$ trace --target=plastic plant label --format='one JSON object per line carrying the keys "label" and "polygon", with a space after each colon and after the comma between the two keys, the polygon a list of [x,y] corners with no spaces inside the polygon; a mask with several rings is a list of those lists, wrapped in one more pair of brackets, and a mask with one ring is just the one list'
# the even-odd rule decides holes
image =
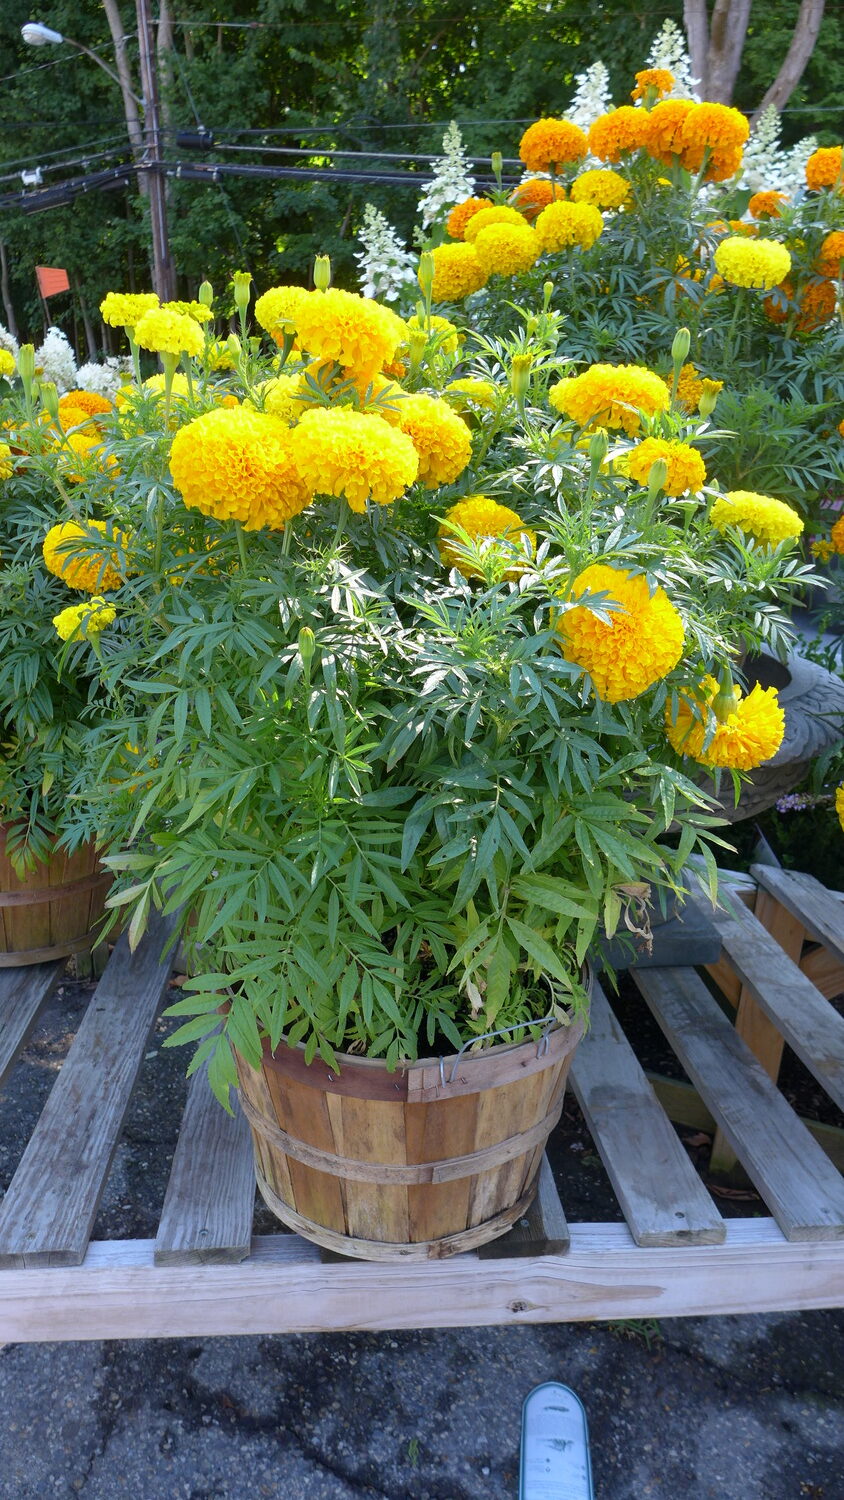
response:
{"label": "plastic plant label", "polygon": [[532,1390],[523,1404],[519,1500],[594,1500],[586,1416],[582,1403],[570,1388],[555,1382],[547,1382]]}

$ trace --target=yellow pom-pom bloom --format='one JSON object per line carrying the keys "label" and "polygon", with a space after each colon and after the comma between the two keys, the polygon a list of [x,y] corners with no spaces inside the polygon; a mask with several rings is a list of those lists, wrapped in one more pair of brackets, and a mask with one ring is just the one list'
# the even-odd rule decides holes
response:
{"label": "yellow pom-pom bloom", "polygon": [[510,202],[532,224],[541,210],[553,201],[565,200],[566,194],[564,187],[558,183],[552,183],[548,178],[529,178],[516,186],[511,193]]}
{"label": "yellow pom-pom bloom", "polygon": [[204,346],[204,339],[201,329],[192,317],[160,307],[151,309],[143,315],[135,326],[135,341],[141,347],[156,353],[178,356],[185,354],[196,357],[202,353]]}
{"label": "yellow pom-pom bloom", "polygon": [[68,606],[53,617],[52,622],[60,638],[64,641],[75,639],[90,639],[98,636],[102,631],[113,623],[116,617],[116,609],[101,596],[93,596],[91,600],[75,606]]}
{"label": "yellow pom-pom bloom", "polygon": [[534,232],[541,250],[546,253],[554,253],[572,246],[588,251],[603,232],[603,219],[599,210],[588,202],[567,202],[548,204],[538,216]]}
{"label": "yellow pom-pom bloom", "polygon": [[675,83],[674,75],[668,69],[660,68],[650,68],[635,73],[636,85],[630,96],[635,100],[644,99],[650,92],[656,97],[661,97],[670,93]]}
{"label": "yellow pom-pom bloom", "polygon": [[582,571],[572,584],[572,597],[589,594],[605,594],[622,607],[612,610],[608,621],[600,618],[589,607],[577,605],[560,616],[556,625],[565,657],[590,675],[596,696],[607,702],[619,702],[636,698],[670,672],[683,654],[684,630],[681,617],[661,587],[651,593],[646,578],[605,564],[592,564]]}
{"label": "yellow pom-pom bloom", "polygon": [[651,467],[659,460],[664,460],[667,467],[667,475],[663,488],[666,495],[676,497],[688,493],[697,493],[705,482],[706,472],[703,460],[699,453],[689,445],[678,440],[667,440],[656,438],[646,438],[626,456],[626,468],[630,476],[643,486],[648,486]]}
{"label": "yellow pom-pom bloom", "polygon": [[754,219],[777,218],[781,216],[780,209],[782,204],[788,201],[787,194],[777,190],[760,190],[752,195],[748,203],[748,210]]}
{"label": "yellow pom-pom bloom", "polygon": [[645,114],[644,126],[645,136],[643,143],[649,155],[669,166],[683,150],[682,133],[687,116],[694,106],[693,101],[684,99],[661,101],[650,111]]}
{"label": "yellow pom-pom bloom", "polygon": [[110,537],[105,522],[90,520],[83,523],[72,521],[60,522],[49,529],[42,545],[43,558],[48,571],[63,580],[69,587],[94,594],[97,590],[117,589],[123,581],[114,544],[125,548],[127,539],[122,533],[113,530]]}
{"label": "yellow pom-pom bloom", "polygon": [[482,197],[469,197],[454,207],[451,211],[446,222],[447,233],[453,240],[463,240],[466,225],[473,216],[479,211],[493,206],[490,199]]}
{"label": "yellow pom-pom bloom", "polygon": [[96,393],[84,390],[76,389],[68,392],[59,399],[59,411],[60,417],[67,408],[80,410],[89,416],[93,416],[110,412],[114,409],[112,403],[106,398]]}
{"label": "yellow pom-pom bloom", "polygon": [[844,515],[832,527],[830,535],[830,540],[836,553],[844,556]]}
{"label": "yellow pom-pom bloom", "polygon": [[541,250],[536,232],[522,220],[519,224],[501,223],[492,224],[480,231],[473,243],[480,263],[487,276],[495,274],[510,276],[526,272],[535,265]]}
{"label": "yellow pom-pom bloom", "polygon": [[410,395],[402,402],[400,410],[400,426],[402,433],[409,437],[419,457],[419,479],[429,488],[454,482],[467,466],[471,458],[471,435],[465,423],[452,409],[446,401],[423,394]]}
{"label": "yellow pom-pom bloom", "polygon": [[588,146],[587,137],[579,126],[564,119],[546,118],[532,123],[524,133],[520,142],[519,155],[528,170],[535,173],[554,171],[567,163],[581,160],[587,154]]}
{"label": "yellow pom-pom bloom", "polygon": [[334,360],[343,367],[362,375],[373,375],[394,357],[396,351],[406,338],[406,325],[395,313],[371,299],[338,289],[308,292],[296,308],[296,323],[298,338],[302,347],[318,358]]}
{"label": "yellow pom-pom bloom", "polygon": [[5,479],[10,477],[14,471],[12,449],[4,442],[0,442],[0,479]]}
{"label": "yellow pom-pom bloom", "polygon": [[100,312],[104,322],[109,326],[126,328],[132,331],[145,313],[159,307],[159,297],[154,293],[132,294],[109,292],[100,305]]}
{"label": "yellow pom-pom bloom", "polygon": [[299,471],[292,449],[292,431],[280,417],[239,407],[207,412],[185,425],[175,434],[170,453],[170,472],[186,506],[222,520],[237,520],[249,531],[267,526],[277,530],[309,504],[312,493]]}
{"label": "yellow pom-pom bloom", "polygon": [[449,319],[436,315],[431,315],[430,319],[420,319],[417,313],[406,320],[406,327],[409,332],[430,331],[436,338],[436,347],[438,352],[449,354],[456,354],[463,339],[463,334]]}
{"label": "yellow pom-pom bloom", "polygon": [[631,191],[629,181],[610,168],[588,170],[576,178],[571,187],[570,197],[573,202],[590,204],[600,210],[614,210],[619,208],[630,199]]}
{"label": "yellow pom-pom bloom", "polygon": [[837,230],[828,234],[822,243],[816,267],[820,275],[840,280],[842,273],[842,262],[844,262],[844,231]]}
{"label": "yellow pom-pom bloom", "polygon": [[844,782],[836,788],[835,797],[835,807],[842,830],[844,832]]}
{"label": "yellow pom-pom bloom", "polygon": [[[692,363],[687,363],[681,368],[678,380],[676,397],[678,405],[689,412],[696,410],[704,393],[715,395],[723,388],[723,382],[711,380],[701,376],[696,366]],[[672,376],[665,376],[665,382],[670,389],[672,385]]]}
{"label": "yellow pom-pom bloom", "polygon": [[463,238],[466,243],[474,243],[479,233],[490,226],[497,224],[510,224],[518,227],[525,228],[524,216],[515,208],[505,205],[494,205],[480,210],[465,223]]}
{"label": "yellow pom-pom bloom", "polygon": [[740,287],[769,290],[780,283],[787,276],[791,266],[791,255],[785,246],[773,240],[751,240],[738,236],[729,236],[718,245],[714,259],[717,270],[726,282]]}
{"label": "yellow pom-pom bloom", "polygon": [[[70,404],[63,404],[59,402],[59,421],[63,431],[67,433],[74,429],[86,426],[91,420],[89,413],[83,408]],[[101,441],[100,434],[91,426],[88,434],[90,441],[94,443]]]}
{"label": "yellow pom-pom bloom", "polygon": [[474,245],[461,242],[437,246],[432,252],[434,263],[433,299],[438,303],[460,301],[486,284],[487,277],[478,258]]}
{"label": "yellow pom-pom bloom", "polygon": [[[461,527],[483,551],[494,548],[497,543],[503,541],[533,554],[536,544],[536,534],[526,526],[516,512],[483,495],[476,495],[459,502],[446,512],[445,520]],[[458,555],[459,539],[449,527],[440,525],[438,537],[438,547],[443,564],[449,568],[456,568],[464,577],[483,576],[466,558]],[[520,569],[514,567],[506,576],[515,576]]]}
{"label": "yellow pom-pom bloom", "polygon": [[305,409],[305,405],[302,400],[302,381],[300,375],[289,375],[281,374],[262,383],[258,388],[258,393],[263,399],[263,407],[266,412],[285,421],[289,426],[297,421]]}
{"label": "yellow pom-pom bloom", "polygon": [[647,144],[649,129],[648,125],[649,111],[628,106],[623,106],[599,117],[590,127],[588,140],[589,148],[593,155],[604,161],[618,162],[624,154],[638,149]]}
{"label": "yellow pom-pom bloom", "polygon": [[722,534],[730,527],[735,527],[762,545],[775,546],[782,542],[795,539],[803,532],[804,524],[798,513],[785,503],[770,497],[752,492],[738,491],[728,492],[714,501],[709,518],[714,528]]}
{"label": "yellow pom-pom bloom", "polygon": [[815,190],[835,187],[842,191],[842,145],[831,147],[819,148],[808,159],[805,170],[806,180],[808,187]]}
{"label": "yellow pom-pom bloom", "polygon": [[447,385],[443,394],[458,410],[462,410],[468,405],[478,406],[488,410],[494,410],[497,404],[497,388],[493,382],[481,378],[465,377],[452,381]]}
{"label": "yellow pom-pom bloom", "polygon": [[0,377],[5,377],[10,378],[14,375],[16,368],[15,359],[11,352],[4,348],[0,348]]}
{"label": "yellow pom-pom bloom", "polygon": [[578,376],[560,382],[549,390],[549,400],[556,409],[585,428],[593,423],[612,428],[623,428],[630,436],[639,430],[641,423],[640,413],[652,416],[669,409],[670,394],[660,377],[643,367],[632,365],[595,364]]}
{"label": "yellow pom-pom bloom", "polygon": [[309,295],[308,289],[302,286],[286,285],[271,288],[256,300],[254,307],[254,315],[258,323],[273,339],[280,348],[283,343],[285,333],[292,334],[296,332],[296,317],[298,309]]}
{"label": "yellow pom-pom bloom", "polygon": [[378,417],[343,407],[308,409],[291,435],[297,466],[313,494],[344,496],[352,510],[363,514],[368,500],[378,504],[388,504],[400,497],[416,478],[419,466],[418,454],[410,438]]}
{"label": "yellow pom-pom bloom", "polygon": [[721,721],[714,721],[710,711],[719,693],[718,683],[711,677],[707,677],[693,703],[681,698],[676,718],[672,718],[670,704],[666,711],[666,733],[670,743],[677,752],[713,769],[717,767],[746,771],[753,770],[776,754],[784,735],[785,719],[774,688],[764,689],[757,684],[745,698],[736,687],[736,708]]}
{"label": "yellow pom-pom bloom", "polygon": [[213,317],[212,309],[199,301],[189,300],[173,300],[160,305],[165,310],[175,312],[181,315],[192,317],[197,323],[204,324],[210,322]]}

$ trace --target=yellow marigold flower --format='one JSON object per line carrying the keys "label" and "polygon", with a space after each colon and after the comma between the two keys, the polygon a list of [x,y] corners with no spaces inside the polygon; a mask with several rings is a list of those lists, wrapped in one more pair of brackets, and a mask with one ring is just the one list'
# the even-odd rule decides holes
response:
{"label": "yellow marigold flower", "polygon": [[816,266],[818,274],[838,280],[841,276],[844,259],[844,231],[837,230],[828,234],[822,243]]}
{"label": "yellow marigold flower", "polygon": [[844,782],[836,788],[835,797],[835,807],[842,830],[844,832]]}
{"label": "yellow marigold flower", "polygon": [[116,617],[116,609],[101,596],[93,596],[91,600],[75,606],[68,606],[51,620],[60,638],[64,641],[75,639],[90,639],[97,636],[107,627],[113,623]]}
{"label": "yellow marigold flower", "polygon": [[[190,387],[187,376],[182,372],[178,371],[173,374],[171,385],[171,399],[187,402],[190,397]],[[143,393],[157,397],[163,397],[165,390],[165,376],[160,372],[143,381]]]}
{"label": "yellow marigold flower", "polygon": [[677,752],[711,768],[730,768],[743,771],[753,770],[776,754],[784,736],[785,716],[778,702],[776,689],[756,685],[745,698],[736,686],[736,708],[721,722],[714,720],[711,710],[719,692],[719,685],[713,677],[706,677],[694,702],[681,698],[676,718],[672,718],[670,704],[666,711],[666,732],[670,743]]}
{"label": "yellow marigold flower", "polygon": [[[723,180],[740,166],[742,149],[749,136],[749,121],[740,111],[719,103],[705,102],[693,106],[686,115],[681,132],[681,161],[689,171],[700,172],[706,152],[710,152],[710,165],[706,175],[707,180]],[[721,170],[734,161],[732,172]]]}
{"label": "yellow marigold flower", "polygon": [[59,399],[59,411],[60,417],[66,408],[74,408],[82,411],[89,416],[110,412],[114,409],[112,403],[105,397],[90,391],[76,389],[68,392]]}
{"label": "yellow marigold flower", "polygon": [[0,441],[0,479],[10,478],[14,471],[12,449],[4,442]]}
{"label": "yellow marigold flower", "polygon": [[300,374],[287,375],[283,373],[263,382],[257,388],[258,392],[263,398],[263,405],[265,411],[291,425],[298,420],[305,408],[302,398],[302,383]]}
{"label": "yellow marigold flower", "polygon": [[[118,570],[119,562],[115,546],[126,547],[127,537],[116,529],[109,535],[106,523],[89,519],[83,523],[72,520],[58,523],[49,529],[42,545],[43,558],[48,571],[60,578],[70,587],[93,594],[98,590],[111,590],[119,587],[124,580]],[[102,547],[99,542],[109,544]]]}
{"label": "yellow marigold flower", "polygon": [[668,69],[660,68],[651,68],[635,73],[636,85],[630,96],[635,100],[644,99],[649,92],[655,91],[658,96],[663,96],[670,93],[675,83],[674,75]]}
{"label": "yellow marigold flower", "polygon": [[401,386],[380,372],[368,379],[356,378],[355,384],[361,405],[361,410],[378,417],[393,426],[400,426],[400,408],[407,395]]}
{"label": "yellow marigold flower", "polygon": [[668,440],[657,438],[647,438],[636,446],[626,457],[627,471],[633,479],[643,486],[648,486],[651,466],[662,458],[667,466],[667,475],[663,488],[666,496],[677,497],[688,492],[697,493],[706,481],[705,463],[699,453],[689,445],[678,440]]}
{"label": "yellow marigold flower", "polygon": [[[66,433],[58,452],[58,463],[64,478],[76,483],[84,483],[90,476],[90,464],[95,464],[100,470],[117,470],[117,461],[114,456],[105,453],[102,435],[93,423],[85,426],[78,426]],[[90,420],[84,415],[83,420],[87,424]],[[76,464],[75,459],[81,460],[81,464]]]}
{"label": "yellow marigold flower", "polygon": [[159,297],[154,293],[133,294],[109,292],[100,305],[100,312],[104,322],[110,326],[133,329],[145,313],[159,307]]}
{"label": "yellow marigold flower", "polygon": [[832,526],[830,537],[835,552],[844,556],[844,515]]}
{"label": "yellow marigold flower", "polygon": [[546,118],[532,123],[523,134],[519,147],[519,155],[528,170],[533,173],[554,171],[569,162],[581,160],[587,153],[588,148],[587,137],[578,125],[564,119]]}
{"label": "yellow marigold flower", "polygon": [[474,243],[479,233],[484,229],[495,224],[510,224],[518,227],[525,228],[524,216],[515,208],[505,205],[494,205],[480,210],[471,217],[465,224],[463,237],[466,243]]}
{"label": "yellow marigold flower", "polygon": [[729,236],[718,245],[714,258],[716,268],[725,281],[740,287],[769,290],[780,283],[787,275],[791,267],[791,257],[786,247],[776,241],[768,240],[751,241],[738,236]]}
{"label": "yellow marigold flower", "polygon": [[258,323],[272,338],[280,348],[284,342],[284,334],[295,333],[297,328],[296,317],[297,311],[309,294],[308,289],[302,286],[292,285],[284,285],[271,288],[256,300],[253,312]]}
{"label": "yellow marigold flower", "polygon": [[204,324],[212,320],[213,314],[210,308],[203,303],[191,300],[181,301],[174,301],[162,304],[162,309],[191,317],[200,324]]}
{"label": "yellow marigold flower", "polygon": [[576,178],[571,187],[571,200],[576,203],[588,203],[601,210],[616,210],[629,200],[631,191],[629,182],[618,173],[610,169],[593,169],[585,172]]}
{"label": "yellow marigold flower", "polygon": [[175,355],[187,354],[195,357],[203,352],[204,340],[201,330],[194,319],[186,315],[158,307],[146,312],[135,326],[135,340],[138,345],[153,352]]}
{"label": "yellow marigold flower", "polygon": [[532,224],[540,211],[553,201],[565,200],[566,194],[565,188],[560,183],[552,183],[548,178],[529,178],[516,186],[510,196],[510,203]]}
{"label": "yellow marigold flower", "polygon": [[202,353],[201,360],[204,367],[210,371],[222,371],[235,369],[236,360],[226,340],[212,339],[207,344]]}
{"label": "yellow marigold flower", "polygon": [[799,514],[785,503],[767,496],[745,491],[731,491],[715,500],[710,511],[710,523],[722,534],[730,527],[735,527],[761,544],[772,546],[799,536],[805,527]]}
{"label": "yellow marigold flower", "polygon": [[497,404],[497,389],[493,382],[481,378],[465,377],[452,381],[447,385],[443,394],[458,410],[462,410],[468,404],[482,407],[489,410],[494,410]]}
{"label": "yellow marigold flower", "polygon": [[661,101],[650,111],[645,114],[644,121],[645,138],[642,143],[650,155],[668,165],[682,152],[682,133],[686,118],[694,106],[693,101],[684,99]]}
{"label": "yellow marigold flower", "polygon": [[471,218],[479,211],[493,206],[490,198],[480,197],[469,197],[453,208],[450,213],[446,222],[447,233],[453,240],[463,240],[465,227]]}
{"label": "yellow marigold flower", "polygon": [[313,409],[306,411],[291,435],[297,465],[312,494],[344,496],[352,510],[363,514],[368,500],[378,504],[388,504],[401,496],[418,475],[419,457],[409,436],[375,416],[342,407]]}
{"label": "yellow marigold flower", "polygon": [[237,520],[249,531],[268,526],[277,530],[309,504],[312,492],[298,468],[292,445],[292,431],[280,417],[241,408],[217,409],[197,417],[176,432],[169,455],[172,479],[186,506],[222,520]]}
{"label": "yellow marigold flower", "polygon": [[[62,430],[66,433],[89,424],[91,420],[90,415],[84,408],[71,404],[63,404],[59,402],[59,420]],[[101,441],[100,433],[91,427],[88,434],[90,441],[96,443]]]}
{"label": "yellow marigold flower", "polygon": [[840,192],[842,188],[842,145],[831,147],[819,148],[808,159],[805,170],[807,186],[815,190],[827,187],[837,187]]}
{"label": "yellow marigold flower", "polygon": [[780,218],[780,205],[788,200],[788,195],[780,191],[774,190],[762,190],[753,194],[748,203],[748,210],[754,219],[775,218]]}
{"label": "yellow marigold flower", "polygon": [[542,211],[537,219],[534,233],[541,250],[546,253],[553,253],[571,246],[577,246],[583,250],[589,250],[603,232],[603,219],[599,210],[590,203],[567,201],[550,204]]}
{"label": "yellow marigold flower", "polygon": [[335,288],[324,291],[308,292],[296,308],[296,326],[300,345],[317,358],[334,360],[343,367],[363,375],[374,375],[382,366],[393,358],[397,349],[406,339],[406,325],[394,312],[371,299]]}
{"label": "yellow marigold flower", "polygon": [[[457,503],[447,511],[444,519],[459,526],[485,551],[495,546],[496,542],[505,541],[533,554],[536,546],[536,534],[526,526],[516,512],[483,495],[475,495]],[[464,577],[483,576],[465,558],[458,555],[459,539],[450,528],[441,524],[438,535],[438,547],[443,564],[450,569],[455,567]],[[504,576],[515,576],[520,569],[516,568]]]}
{"label": "yellow marigold flower", "polygon": [[429,488],[454,482],[467,466],[471,458],[471,436],[465,423],[451,408],[446,401],[423,394],[407,396],[400,407],[400,427],[402,432],[410,438],[419,457],[419,479]]}
{"label": "yellow marigold flower", "polygon": [[458,242],[436,247],[432,252],[435,267],[433,287],[433,300],[440,304],[460,301],[486,284],[487,277],[478,258],[474,245]]}
{"label": "yellow marigold flower", "polygon": [[590,127],[588,140],[589,150],[602,161],[618,162],[624,154],[638,149],[646,144],[649,133],[649,112],[629,106],[623,106],[599,117]]}
{"label": "yellow marigold flower", "polygon": [[813,540],[810,544],[810,550],[812,557],[822,563],[826,563],[835,552],[835,547],[830,539],[821,538]]}
{"label": "yellow marigold flower", "polygon": [[566,658],[589,674],[597,697],[608,702],[626,701],[638,697],[672,670],[682,656],[684,633],[681,617],[661,587],[651,593],[646,578],[606,564],[591,564],[573,581],[571,597],[587,594],[605,594],[622,608],[612,610],[608,621],[603,620],[588,607],[579,605],[559,616],[557,626]]}
{"label": "yellow marigold flower", "polygon": [[417,313],[406,320],[407,329],[411,332],[420,331],[428,332],[428,321],[430,325],[430,331],[437,336],[436,343],[437,351],[449,354],[457,354],[464,335],[451,321],[438,315],[432,314],[429,320],[420,318]]}
{"label": "yellow marigold flower", "polygon": [[641,424],[640,413],[652,416],[668,409],[670,398],[669,391],[659,376],[641,366],[596,364],[577,376],[560,382],[549,390],[550,404],[583,427],[595,423],[612,428],[622,428],[631,435],[637,432]]}
{"label": "yellow marigold flower", "polygon": [[474,242],[478,259],[487,276],[495,274],[510,276],[523,273],[531,269],[537,260],[541,249],[536,232],[522,218],[520,224],[506,223],[491,224],[479,232]]}
{"label": "yellow marigold flower", "polygon": [[10,378],[14,375],[16,368],[15,359],[11,352],[4,348],[0,348],[0,377],[5,377]]}

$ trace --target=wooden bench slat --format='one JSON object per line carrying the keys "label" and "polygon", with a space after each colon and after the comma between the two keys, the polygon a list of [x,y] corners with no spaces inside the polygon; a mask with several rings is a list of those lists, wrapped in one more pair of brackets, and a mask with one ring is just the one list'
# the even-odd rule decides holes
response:
{"label": "wooden bench slat", "polygon": [[679,969],[633,971],[636,983],[683,1066],[789,1241],[794,1240],[844,1238],[844,1180],[783,1098],[694,971]]}
{"label": "wooden bench slat", "polygon": [[0,1087],[4,1082],[31,1033],[41,1009],[57,985],[66,965],[66,959],[19,968],[0,969]]}
{"label": "wooden bench slat", "polygon": [[757,1003],[796,1054],[840,1108],[844,1109],[844,1020],[751,912],[740,906],[733,917],[718,908],[710,917],[719,931],[724,949],[734,969]]}
{"label": "wooden bench slat", "polygon": [[522,1221],[516,1222],[505,1235],[477,1249],[478,1259],[491,1260],[567,1253],[570,1245],[570,1231],[547,1157],[543,1153],[536,1196]]}
{"label": "wooden bench slat", "polygon": [[251,1134],[248,1123],[236,1101],[234,1115],[229,1115],[217,1101],[208,1085],[206,1064],[192,1077],[155,1243],[154,1259],[157,1265],[198,1264],[234,1264],[246,1258],[250,1251],[256,1188]]}
{"label": "wooden bench slat", "polygon": [[95,993],[0,1208],[0,1266],[65,1266],[81,1264],[148,1039],[169,980],[170,964],[159,957],[172,923],[156,917],[134,955],[129,953],[126,936],[121,937]]}
{"label": "wooden bench slat", "polygon": [[752,865],[752,873],[760,886],[766,890],[802,923],[808,935],[829,950],[840,962],[844,964],[844,903],[838,895],[829,891],[811,875],[760,865]]}
{"label": "wooden bench slat", "polygon": [[723,1242],[727,1228],[695,1170],[633,1052],[601,988],[594,986],[589,1029],[573,1057],[570,1082],[634,1239],[638,1245],[711,1244]]}

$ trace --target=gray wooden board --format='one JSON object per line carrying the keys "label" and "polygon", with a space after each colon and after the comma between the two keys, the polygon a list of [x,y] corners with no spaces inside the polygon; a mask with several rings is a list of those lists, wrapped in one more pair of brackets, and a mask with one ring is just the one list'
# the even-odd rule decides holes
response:
{"label": "gray wooden board", "polygon": [[125,935],[119,939],[0,1208],[0,1267],[35,1265],[68,1266],[82,1263],[100,1198],[143,1056],[170,974],[169,958],[162,963],[160,954],[172,922],[153,917],[148,933],[134,954],[130,954]]}
{"label": "gray wooden board", "polygon": [[66,966],[66,959],[16,968],[0,968],[0,1085],[1,1087],[31,1033],[41,1009],[57,984]]}
{"label": "gray wooden board", "polygon": [[573,1055],[570,1082],[634,1239],[641,1246],[723,1243],[726,1232],[725,1223],[697,1174],[620,1027],[601,988],[596,983],[591,1004],[589,1029]]}
{"label": "gray wooden board", "polygon": [[238,1263],[249,1255],[256,1189],[250,1128],[236,1099],[232,1116],[222,1108],[210,1090],[206,1064],[192,1077],[154,1249],[156,1265]]}
{"label": "gray wooden board", "polygon": [[635,981],[683,1066],[788,1240],[844,1239],[844,1180],[784,1099],[696,974],[689,969],[635,971]]}
{"label": "gray wooden board", "polygon": [[502,1236],[478,1248],[477,1255],[481,1260],[567,1253],[570,1245],[570,1232],[547,1156],[543,1154],[540,1169],[536,1197],[525,1215]]}
{"label": "gray wooden board", "polygon": [[811,875],[754,864],[750,870],[760,886],[766,890],[801,922],[810,936],[825,947],[844,964],[844,903],[838,895],[829,891]]}
{"label": "gray wooden board", "polygon": [[719,909],[712,916],[730,963],[761,1009],[838,1106],[844,1110],[844,1019],[784,951],[775,939],[746,907],[739,905],[732,916]]}

